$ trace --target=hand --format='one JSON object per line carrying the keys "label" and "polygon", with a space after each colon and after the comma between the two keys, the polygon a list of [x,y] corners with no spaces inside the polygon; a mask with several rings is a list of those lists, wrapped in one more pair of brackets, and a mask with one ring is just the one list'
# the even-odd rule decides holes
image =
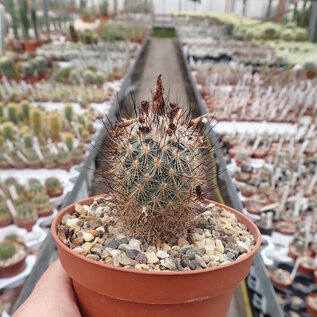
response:
{"label": "hand", "polygon": [[50,265],[48,269],[40,279],[29,298],[22,304],[12,317],[81,317],[79,309],[77,306],[76,300],[70,277],[66,273],[62,267],[59,260]]}

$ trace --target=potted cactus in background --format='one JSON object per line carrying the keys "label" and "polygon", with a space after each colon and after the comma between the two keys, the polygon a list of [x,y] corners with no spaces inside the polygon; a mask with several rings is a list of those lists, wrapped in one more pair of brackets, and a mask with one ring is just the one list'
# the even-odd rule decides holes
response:
{"label": "potted cactus in background", "polygon": [[243,215],[229,207],[208,200],[203,197],[205,173],[203,154],[206,144],[198,125],[208,122],[202,117],[194,119],[174,102],[167,102],[160,75],[150,103],[143,100],[139,111],[116,124],[110,137],[114,148],[107,151],[110,155],[105,159],[110,165],[109,172],[102,173],[103,181],[108,189],[107,195],[92,197],[67,207],[59,213],[52,226],[52,233],[57,243],[60,260],[64,268],[71,278],[82,316],[114,316],[118,317],[141,316],[171,316],[175,317],[194,316],[212,316],[223,317],[227,314],[234,289],[247,275],[254,255],[261,245],[261,235],[255,224]]}
{"label": "potted cactus in background", "polygon": [[17,78],[17,74],[14,67],[14,61],[12,57],[6,56],[1,56],[0,59],[0,70],[1,74],[9,79],[15,79]]}
{"label": "potted cactus in background", "polygon": [[49,196],[43,193],[41,194],[39,194],[34,197],[32,203],[34,207],[37,211],[39,217],[46,217],[52,214],[53,213],[52,206]]}
{"label": "potted cactus in background", "polygon": [[26,256],[28,255],[28,251],[26,245],[22,242],[10,240],[5,240],[0,242],[0,278],[7,278],[18,274],[24,269]]}
{"label": "potted cactus in background", "polygon": [[31,231],[34,224],[36,223],[38,216],[36,209],[34,208],[32,204],[28,203],[24,203],[17,207],[16,212],[15,218],[15,222],[17,226],[25,229],[28,231]]}
{"label": "potted cactus in background", "polygon": [[58,197],[62,195],[63,193],[63,187],[58,178],[54,177],[50,177],[46,179],[45,184],[45,189],[48,196],[52,198]]}
{"label": "potted cactus in background", "polygon": [[8,226],[12,221],[12,217],[9,209],[3,197],[1,197],[0,206],[0,228],[3,227]]}

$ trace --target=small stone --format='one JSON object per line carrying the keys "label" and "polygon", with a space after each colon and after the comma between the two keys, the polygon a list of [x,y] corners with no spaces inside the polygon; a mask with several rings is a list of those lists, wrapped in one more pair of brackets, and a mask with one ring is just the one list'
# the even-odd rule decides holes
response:
{"label": "small stone", "polygon": [[159,260],[155,253],[153,252],[146,252],[145,255],[147,259],[147,263],[154,264],[159,262]]}
{"label": "small stone", "polygon": [[205,234],[205,238],[210,238],[212,236],[209,230],[206,230],[204,234]]}
{"label": "small stone", "polygon": [[196,268],[196,266],[194,262],[190,260],[186,259],[183,260],[182,258],[181,263],[184,268],[186,268],[187,267],[191,269],[191,270],[195,270]]}
{"label": "small stone", "polygon": [[167,259],[161,260],[161,265],[166,268],[170,270],[174,270],[176,269],[176,265],[175,265],[174,261],[173,261],[169,258],[165,258]]}
{"label": "small stone", "polygon": [[70,218],[65,221],[65,222],[68,227],[75,227],[77,224],[79,220],[78,218]]}
{"label": "small stone", "polygon": [[146,264],[147,263],[147,259],[144,253],[139,253],[135,259],[138,263],[142,264]]}
{"label": "small stone", "polygon": [[[109,256],[105,258],[104,261],[106,264],[113,264],[113,258],[110,256]],[[119,265],[119,261],[118,263],[117,267]]]}
{"label": "small stone", "polygon": [[140,270],[142,270],[142,265],[140,264],[136,264],[135,267],[135,269]]}
{"label": "small stone", "polygon": [[119,246],[118,240],[112,239],[110,240],[108,240],[105,245],[105,246],[110,248],[113,249],[117,249]]}
{"label": "small stone", "polygon": [[169,254],[166,252],[162,250],[158,250],[156,254],[157,257],[161,259],[164,259],[169,257]]}
{"label": "small stone", "polygon": [[235,254],[232,252],[228,252],[226,255],[228,259],[233,260],[237,259],[236,258]]}
{"label": "small stone", "polygon": [[243,250],[248,251],[249,251],[249,246],[248,248],[247,244],[241,241],[238,241],[236,242],[238,246],[242,248]]}
{"label": "small stone", "polygon": [[95,211],[95,215],[97,218],[101,218],[103,214],[103,209],[104,211],[103,207],[97,207]]}
{"label": "small stone", "polygon": [[95,244],[95,246],[91,248],[91,253],[95,254],[99,256],[101,256],[102,252],[102,247],[96,246]]}
{"label": "small stone", "polygon": [[118,248],[119,250],[126,251],[132,248],[127,244],[120,244]]}
{"label": "small stone", "polygon": [[128,238],[124,237],[120,238],[120,240],[117,236],[117,240],[119,244],[119,245],[123,244],[127,245],[129,242]]}
{"label": "small stone", "polygon": [[140,249],[141,243],[139,240],[135,239],[131,239],[129,242],[129,246],[133,249],[135,249],[141,251]]}
{"label": "small stone", "polygon": [[147,264],[141,264],[142,269],[148,271],[150,268]]}
{"label": "small stone", "polygon": [[110,252],[109,254],[108,250],[103,250],[101,254],[101,258],[104,259],[110,256]]}
{"label": "small stone", "polygon": [[86,214],[85,211],[85,210],[82,205],[78,204],[75,204],[75,208],[74,206],[76,212],[78,212],[80,214]]}
{"label": "small stone", "polygon": [[192,247],[189,245],[185,245],[180,248],[180,252],[183,254],[184,254]]}
{"label": "small stone", "polygon": [[145,243],[146,244],[142,244],[140,248],[141,248],[141,251],[146,252],[147,250],[150,246],[149,244]]}
{"label": "small stone", "polygon": [[101,257],[95,254],[88,254],[86,257],[93,260],[98,261],[100,258]]}
{"label": "small stone", "polygon": [[71,218],[71,215],[67,214],[65,214],[62,219],[61,223],[63,224],[61,225],[66,225],[66,221]]}
{"label": "small stone", "polygon": [[134,266],[136,263],[137,262],[133,260],[126,255],[124,254],[123,254],[119,256],[119,263],[124,266]]}
{"label": "small stone", "polygon": [[156,253],[156,247],[152,246],[150,246],[148,247],[146,252],[151,252]]}
{"label": "small stone", "polygon": [[113,257],[115,257],[121,254],[121,251],[116,249],[110,251],[110,255]]}
{"label": "small stone", "polygon": [[202,258],[207,265],[209,263],[211,259],[210,258],[207,254],[204,254],[202,257]]}
{"label": "small stone", "polygon": [[200,267],[205,268],[206,268],[206,264],[202,257],[196,254],[195,257],[195,261]]}
{"label": "small stone", "polygon": [[105,232],[105,230],[103,226],[100,226],[95,229],[100,232],[102,234],[106,233]]}
{"label": "small stone", "polygon": [[232,225],[231,222],[228,221],[228,223],[227,221],[225,227],[226,225],[226,229],[229,229],[227,230],[232,229]]}
{"label": "small stone", "polygon": [[80,254],[84,253],[83,252],[83,248],[81,247],[77,247],[73,249],[74,252]]}
{"label": "small stone", "polygon": [[86,232],[83,232],[82,236],[83,238],[86,242],[90,242],[94,240],[94,236],[90,233]]}
{"label": "small stone", "polygon": [[131,259],[135,260],[140,253],[141,252],[135,249],[128,249],[130,250],[126,250],[126,256],[130,258]]}
{"label": "small stone", "polygon": [[162,245],[162,250],[167,252],[168,251],[172,249],[171,246],[165,243]]}
{"label": "small stone", "polygon": [[84,255],[90,253],[91,247],[92,249],[93,244],[89,242],[87,242],[82,245],[83,251],[83,253]]}
{"label": "small stone", "polygon": [[207,245],[206,244],[205,240],[200,240],[202,241],[195,241],[195,245],[199,248],[203,248]]}
{"label": "small stone", "polygon": [[217,239],[216,242],[216,253],[224,253],[224,247],[221,240]]}
{"label": "small stone", "polygon": [[119,257],[121,256],[117,255],[113,257],[112,258],[112,264],[117,267],[121,265],[120,264]]}
{"label": "small stone", "polygon": [[205,247],[206,253],[208,256],[211,256],[215,255],[215,246],[210,245],[206,245]]}
{"label": "small stone", "polygon": [[183,238],[179,238],[178,241],[178,246],[187,245],[190,243],[185,239]]}
{"label": "small stone", "polygon": [[204,235],[194,232],[193,234],[192,232],[192,238],[196,243],[196,241],[200,241],[204,240]]}
{"label": "small stone", "polygon": [[115,232],[115,228],[113,226],[109,225],[107,229],[110,234],[114,234]]}
{"label": "small stone", "polygon": [[200,251],[197,249],[191,248],[189,249],[188,249],[186,253],[182,258],[188,258],[189,260],[193,260],[195,259],[195,255],[197,254],[200,255]]}

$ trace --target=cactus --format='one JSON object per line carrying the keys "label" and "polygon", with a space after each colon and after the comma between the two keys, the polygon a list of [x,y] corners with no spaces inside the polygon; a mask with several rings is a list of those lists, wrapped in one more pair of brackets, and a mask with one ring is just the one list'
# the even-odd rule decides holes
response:
{"label": "cactus", "polygon": [[3,135],[4,139],[7,139],[12,141],[14,138],[14,128],[12,123],[10,122],[6,122],[2,124]]}
{"label": "cactus", "polygon": [[99,7],[100,14],[101,16],[106,17],[108,14],[108,2],[107,0],[103,0]]}
{"label": "cactus", "polygon": [[50,113],[48,117],[48,126],[50,135],[53,141],[56,142],[60,141],[60,135],[62,127],[62,121],[58,112],[52,112],[54,113]]}
{"label": "cactus", "polygon": [[122,223],[130,235],[143,241],[170,241],[182,236],[193,226],[195,215],[199,215],[199,208],[197,204],[197,198],[201,198],[204,175],[202,150],[204,145],[204,138],[197,128],[198,123],[202,121],[202,117],[191,120],[188,115],[175,103],[167,103],[160,75],[157,79],[156,87],[153,93],[151,105],[148,101],[142,101],[140,112],[134,116],[117,123],[114,132],[114,150],[109,152],[109,161],[111,168],[105,179],[112,181],[110,192]]}
{"label": "cactus", "polygon": [[4,116],[4,106],[2,102],[0,100],[0,118],[1,120]]}
{"label": "cactus", "polygon": [[11,214],[9,209],[7,205],[3,200],[0,204],[0,228],[1,226],[1,222],[3,222],[11,219]]}
{"label": "cactus", "polygon": [[9,241],[19,241],[19,237],[16,233],[12,232],[10,233],[9,233],[5,236],[4,240]]}
{"label": "cactus", "polygon": [[80,83],[80,77],[77,71],[76,70],[72,70],[70,73],[70,79],[72,84],[75,85],[79,85]]}
{"label": "cactus", "polygon": [[43,193],[44,194],[39,194],[34,197],[32,203],[34,207],[37,211],[40,217],[43,213],[44,215],[46,214],[52,210],[52,205],[51,205],[49,196],[47,194]]}
{"label": "cactus", "polygon": [[87,85],[93,84],[95,80],[95,74],[90,70],[88,69],[83,72],[83,74],[84,84]]}
{"label": "cactus", "polygon": [[29,185],[28,194],[28,196],[31,198],[29,199],[33,199],[36,195],[45,193],[45,189],[43,185],[41,184],[31,184],[33,185]]}
{"label": "cactus", "polygon": [[32,7],[31,10],[31,16],[34,32],[36,39],[39,40],[38,26],[37,23],[37,16],[36,11],[34,7]]}
{"label": "cactus", "polygon": [[14,66],[14,62],[13,58],[7,56],[3,56],[1,57],[0,58],[0,70],[3,76],[8,77],[6,78],[12,79],[16,78],[16,72]]}
{"label": "cactus", "polygon": [[33,131],[34,135],[38,137],[41,135],[42,131],[42,111],[39,109],[32,109],[31,114],[31,124]]}
{"label": "cactus", "polygon": [[50,78],[51,81],[55,82],[62,83],[66,82],[68,78],[71,71],[71,67],[60,67],[62,68],[57,68],[52,74]]}
{"label": "cactus", "polygon": [[24,77],[28,77],[33,75],[34,73],[34,69],[35,71],[33,64],[30,62],[24,62],[21,67],[23,74]]}
{"label": "cactus", "polygon": [[81,138],[84,143],[89,143],[91,139],[90,138],[90,134],[87,130],[83,130],[81,134]]}
{"label": "cactus", "polygon": [[69,132],[70,133],[64,133],[63,138],[63,140],[69,151],[72,151],[73,147],[74,140],[74,136],[73,134]]}
{"label": "cactus", "polygon": [[65,106],[64,111],[64,115],[66,119],[70,122],[72,121],[73,111],[73,107],[71,103],[66,103]]}
{"label": "cactus", "polygon": [[29,38],[29,29],[28,10],[28,0],[22,0],[19,7],[20,13],[20,17],[22,29],[23,37],[26,40],[30,39]]}
{"label": "cactus", "polygon": [[12,21],[12,25],[15,39],[19,39],[19,35],[18,31],[19,27],[19,13],[17,9],[14,4],[13,0],[8,0],[8,9],[10,13]]}
{"label": "cactus", "polygon": [[28,134],[25,134],[23,140],[24,140],[24,144],[25,148],[32,148],[33,146],[33,139],[32,135]]}
{"label": "cactus", "polygon": [[43,74],[47,73],[47,64],[46,60],[44,56],[38,56],[34,58],[33,61],[35,65],[36,69],[39,74]]}
{"label": "cactus", "polygon": [[94,133],[95,131],[95,129],[92,121],[89,121],[87,125],[87,129],[89,133]]}
{"label": "cactus", "polygon": [[73,24],[70,24],[69,27],[69,33],[72,40],[77,41],[78,39],[78,35]]}
{"label": "cactus", "polygon": [[23,222],[27,222],[36,220],[38,215],[36,210],[30,203],[26,203],[17,207],[17,212],[16,217],[19,221]]}
{"label": "cactus", "polygon": [[13,201],[15,207],[18,207],[27,203],[28,201],[27,197],[26,197],[23,195],[18,195],[20,196]]}
{"label": "cactus", "polygon": [[55,197],[60,196],[63,192],[63,187],[57,177],[50,177],[46,179],[45,184],[46,193],[51,197]]}
{"label": "cactus", "polygon": [[16,254],[17,250],[14,242],[10,241],[4,241],[0,242],[0,260],[3,261],[9,260],[11,258]]}
{"label": "cactus", "polygon": [[106,76],[105,73],[101,72],[102,71],[97,71],[96,74],[96,81],[99,85],[103,85],[106,80]]}
{"label": "cactus", "polygon": [[30,111],[31,107],[29,102],[27,100],[23,100],[21,103],[21,107],[23,115],[23,118],[24,116],[26,122],[28,123],[30,120]]}
{"label": "cactus", "polygon": [[71,156],[70,152],[66,151],[63,149],[59,149],[58,155],[57,156],[57,160],[60,167],[67,170],[69,169],[72,162],[71,160]]}
{"label": "cactus", "polygon": [[8,119],[15,124],[19,123],[18,122],[17,108],[15,103],[14,102],[10,102],[7,106],[8,115]]}
{"label": "cactus", "polygon": [[81,148],[77,147],[78,148],[73,149],[71,153],[72,161],[74,165],[80,164],[82,162],[83,158],[83,152]]}
{"label": "cactus", "polygon": [[30,167],[33,168],[40,168],[41,166],[41,162],[36,151],[32,148],[29,148],[25,150],[25,155],[28,161]]}

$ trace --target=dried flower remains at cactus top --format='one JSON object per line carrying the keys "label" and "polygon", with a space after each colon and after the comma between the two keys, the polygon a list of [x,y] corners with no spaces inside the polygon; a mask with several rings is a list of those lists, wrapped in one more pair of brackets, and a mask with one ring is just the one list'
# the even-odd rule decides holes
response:
{"label": "dried flower remains at cactus top", "polygon": [[192,120],[188,111],[185,111],[175,103],[167,101],[161,79],[161,74],[157,79],[156,87],[152,95],[152,102],[142,101],[139,110],[135,110],[135,115],[117,122],[112,132],[113,149],[108,150],[110,156],[106,158],[110,165],[109,171],[105,172],[104,179],[110,189],[111,202],[116,210],[119,221],[132,237],[148,242],[165,241],[170,241],[179,237],[186,237],[188,230],[194,225],[195,217],[200,211],[196,199],[201,197],[202,187],[205,173],[202,150],[204,146],[204,138],[197,126],[203,117]]}

